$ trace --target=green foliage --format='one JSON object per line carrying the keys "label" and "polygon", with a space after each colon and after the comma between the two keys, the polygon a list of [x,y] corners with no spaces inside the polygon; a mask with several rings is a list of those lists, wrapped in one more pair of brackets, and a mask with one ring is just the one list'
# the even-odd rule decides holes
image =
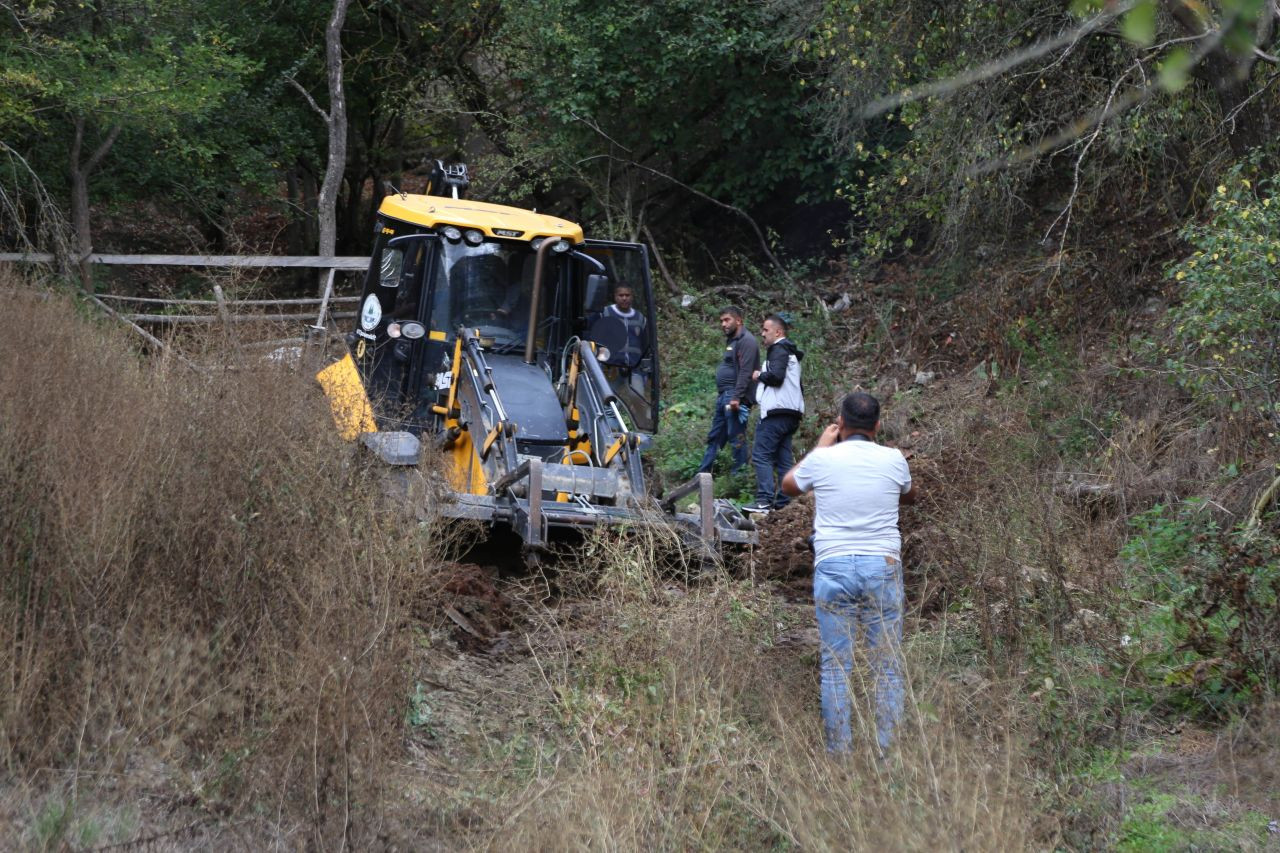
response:
{"label": "green foliage", "polygon": [[71,803],[60,798],[53,797],[46,802],[33,822],[34,841],[40,849],[50,850],[55,849],[63,844],[74,819],[75,813]]}
{"label": "green foliage", "polygon": [[[839,193],[850,202],[861,232],[856,238],[861,253],[875,258],[893,250],[938,244],[951,245],[982,226],[1006,228],[1015,212],[1007,203],[1030,174],[1025,168],[976,171],[981,166],[1012,156],[1028,141],[1044,133],[1049,105],[1045,87],[1006,86],[1000,79],[966,92],[963,97],[910,100],[912,90],[953,76],[1043,35],[1041,28],[1054,14],[1041,2],[991,3],[962,0],[940,3],[900,3],[889,0],[834,0],[801,17],[802,34],[794,43],[795,51],[817,67],[810,82],[815,89],[814,116],[837,146],[845,169]],[[906,95],[906,102],[882,114],[866,109],[877,97]],[[1077,92],[1069,101],[1080,104],[1079,81],[1072,79]],[[1052,109],[1059,110],[1065,105],[1056,98]]]}
{"label": "green foliage", "polygon": [[1203,500],[1188,499],[1172,508],[1160,504],[1133,517],[1129,522],[1134,534],[1120,550],[1120,557],[1129,568],[1139,572],[1141,583],[1137,592],[1156,601],[1172,601],[1185,592],[1183,568],[1193,563],[1202,563],[1213,560],[1212,550],[1207,544],[1211,536],[1217,532],[1217,527]]}
{"label": "green foliage", "polygon": [[253,65],[238,49],[236,39],[204,11],[204,5],[180,0],[141,0],[118,8],[104,4],[35,4],[17,38],[0,41],[6,76],[20,85],[5,98],[6,109],[0,110],[0,130],[58,131],[64,119],[79,120],[102,131],[113,126],[144,127],[160,138],[177,133],[186,117],[206,114],[235,90]]}
{"label": "green foliage", "polygon": [[1169,269],[1168,276],[1178,283],[1180,301],[1168,314],[1167,323],[1171,339],[1167,364],[1179,381],[1194,392],[1225,399],[1237,407],[1246,407],[1273,421],[1280,419],[1280,401],[1274,388],[1280,379],[1280,204],[1276,178],[1265,179],[1259,191],[1247,177],[1248,167],[1238,165],[1227,174],[1212,198],[1208,223],[1188,225],[1182,235],[1196,251]]}
{"label": "green foliage", "polygon": [[[840,0],[782,3],[789,10],[796,54],[811,64],[812,116],[833,142],[842,167],[841,196],[849,201],[856,225],[849,241],[860,254],[873,259],[905,250],[959,250],[1004,239],[1053,237],[1069,243],[1090,232],[1082,227],[1095,213],[1115,214],[1104,201],[1149,196],[1158,185],[1172,188],[1152,201],[1159,214],[1192,200],[1171,186],[1176,173],[1219,168],[1204,156],[1222,143],[1214,128],[1221,119],[1194,89],[1183,91],[1195,63],[1204,61],[1204,52],[1190,53],[1178,23],[1157,12],[1157,0],[1139,0],[1114,24],[1093,29],[1069,44],[1034,52],[1034,45],[1050,44],[1095,15],[1112,15],[1116,4],[1083,0],[1066,5],[1056,0],[1015,0],[993,4],[984,0]],[[1206,7],[1208,26],[1225,25],[1227,41],[1250,33],[1260,19],[1256,2],[1221,4],[1220,14]],[[1070,216],[1064,216],[1069,197],[1058,194],[1067,175],[1071,179]],[[1116,114],[1095,131],[1094,119],[1108,107]]]}
{"label": "green foliage", "polygon": [[1152,44],[1156,35],[1157,11],[1155,0],[1139,0],[1130,11],[1123,16],[1121,23],[1122,31],[1126,38],[1137,44],[1145,46]]}
{"label": "green foliage", "polygon": [[1219,530],[1204,501],[1190,499],[1172,507],[1156,506],[1132,519],[1133,534],[1119,553],[1128,570],[1135,601],[1144,602],[1133,614],[1131,633],[1124,642],[1136,673],[1168,689],[1168,701],[1179,710],[1216,716],[1227,714],[1259,695],[1271,695],[1280,679],[1280,617],[1275,608],[1280,599],[1280,541],[1270,535]]}
{"label": "green foliage", "polygon": [[519,124],[521,136],[549,159],[541,165],[552,175],[583,180],[593,189],[581,213],[587,221],[621,218],[614,228],[634,228],[640,222],[683,217],[693,196],[677,188],[670,177],[716,199],[745,207],[763,202],[781,191],[788,198],[830,198],[830,172],[820,139],[806,129],[801,110],[806,93],[790,66],[775,14],[765,4],[741,4],[720,0],[669,0],[648,4],[570,0],[540,0],[507,8],[507,25],[499,40],[510,86],[521,93],[525,117]]}
{"label": "green foliage", "polygon": [[[170,194],[178,187],[193,200],[201,177],[209,177],[214,188],[225,190],[227,176],[247,167],[240,154],[218,144],[236,124],[217,113],[241,92],[258,64],[243,51],[242,38],[217,3],[193,3],[188,0],[134,0],[71,4],[33,2],[0,24],[0,62],[5,80],[13,84],[0,99],[0,131],[55,196],[69,188],[68,164],[94,181],[94,195],[121,199]],[[0,178],[0,194],[15,191],[18,172]],[[57,248],[46,236],[44,250]]]}
{"label": "green foliage", "polygon": [[413,691],[409,698],[408,707],[406,714],[406,723],[411,727],[419,730],[429,736],[433,735],[433,725],[434,711],[428,699],[428,692],[423,683],[419,681],[414,684]]}
{"label": "green foliage", "polygon": [[1188,791],[1173,793],[1156,790],[1141,791],[1127,807],[1126,814],[1118,832],[1114,849],[1126,853],[1157,850],[1207,850],[1248,849],[1243,842],[1247,839],[1260,846],[1266,843],[1268,818],[1262,813],[1251,810],[1241,817],[1217,826],[1215,821],[1187,821],[1183,815],[1194,809],[1210,815],[1223,811],[1222,807]]}

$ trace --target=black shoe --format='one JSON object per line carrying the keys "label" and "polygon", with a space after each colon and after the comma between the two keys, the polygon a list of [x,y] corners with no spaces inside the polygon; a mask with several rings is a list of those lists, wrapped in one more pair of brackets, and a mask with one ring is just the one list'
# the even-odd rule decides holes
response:
{"label": "black shoe", "polygon": [[741,508],[743,512],[763,515],[769,513],[773,508],[769,502],[758,500],[745,505]]}

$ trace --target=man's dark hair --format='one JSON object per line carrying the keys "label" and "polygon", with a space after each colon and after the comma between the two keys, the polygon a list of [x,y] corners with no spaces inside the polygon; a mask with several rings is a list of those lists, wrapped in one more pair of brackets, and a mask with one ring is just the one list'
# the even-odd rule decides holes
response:
{"label": "man's dark hair", "polygon": [[879,419],[880,407],[879,401],[870,394],[863,392],[852,392],[843,399],[840,411],[844,427],[849,429],[873,431]]}
{"label": "man's dark hair", "polygon": [[622,289],[626,289],[630,291],[634,294],[635,290],[633,286],[628,281],[617,281],[613,287],[613,291],[615,294]]}
{"label": "man's dark hair", "polygon": [[789,327],[786,321],[778,314],[771,314],[766,316],[762,322],[772,322],[781,330],[784,336],[789,332]]}
{"label": "man's dark hair", "polygon": [[743,313],[741,309],[733,305],[729,305],[722,308],[717,316],[731,315],[740,321],[743,319]]}

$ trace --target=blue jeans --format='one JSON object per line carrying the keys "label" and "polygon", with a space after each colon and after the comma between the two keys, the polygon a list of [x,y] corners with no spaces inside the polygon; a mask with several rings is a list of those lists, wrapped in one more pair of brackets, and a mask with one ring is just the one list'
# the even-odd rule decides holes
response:
{"label": "blue jeans", "polygon": [[778,508],[785,506],[791,500],[780,491],[782,479],[794,463],[792,448],[792,437],[798,428],[799,416],[790,414],[772,414],[761,419],[756,427],[752,456],[752,463],[755,470],[757,486],[756,495],[758,502]]}
{"label": "blue jeans", "polygon": [[827,750],[832,753],[847,753],[852,748],[852,726],[849,687],[853,673],[855,647],[860,632],[874,676],[876,734],[881,755],[888,749],[903,712],[904,691],[901,649],[903,596],[900,563],[894,558],[879,555],[832,557],[815,565],[814,593],[821,648],[821,700]]}
{"label": "blue jeans", "polygon": [[747,463],[746,424],[738,412],[726,412],[725,408],[732,398],[732,390],[718,393],[714,409],[712,424],[707,436],[707,446],[698,472],[711,472],[716,457],[720,450],[727,443],[731,444],[732,458],[731,473],[735,473]]}

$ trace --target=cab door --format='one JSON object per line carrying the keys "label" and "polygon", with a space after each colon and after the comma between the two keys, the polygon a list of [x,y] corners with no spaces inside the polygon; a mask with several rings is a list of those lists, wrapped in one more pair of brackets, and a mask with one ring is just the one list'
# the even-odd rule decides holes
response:
{"label": "cab door", "polygon": [[[413,227],[387,220],[380,220],[378,237],[360,303],[357,327],[351,337],[352,354],[380,427],[416,431],[422,426],[417,417],[427,365],[425,339],[416,340],[388,334],[388,330],[406,321],[417,321],[429,328],[431,309],[430,269],[438,253],[436,237]],[[394,239],[412,234],[413,239]]]}
{"label": "cab door", "polygon": [[608,281],[607,287],[587,276],[596,271],[583,262],[579,264],[580,273],[574,293],[581,318],[590,321],[612,303],[612,290],[619,282],[631,285],[634,295],[633,306],[645,317],[644,350],[639,363],[634,369],[614,368],[605,371],[619,399],[625,403],[638,429],[650,433],[658,432],[659,394],[660,382],[656,304],[652,284],[647,248],[643,244],[597,240],[588,240],[577,249],[603,265]]}

